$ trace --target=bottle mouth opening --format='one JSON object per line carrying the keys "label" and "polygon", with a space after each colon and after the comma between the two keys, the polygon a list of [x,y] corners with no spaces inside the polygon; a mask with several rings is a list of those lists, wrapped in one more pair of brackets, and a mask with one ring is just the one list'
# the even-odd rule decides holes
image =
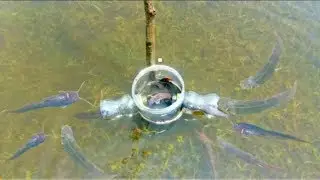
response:
{"label": "bottle mouth opening", "polygon": [[[181,76],[178,71],[168,66],[164,65],[152,65],[141,70],[137,75],[133,81],[132,88],[132,97],[134,102],[138,108],[142,113],[146,113],[158,116],[167,115],[165,114],[171,113],[178,110],[181,106],[183,102],[185,94],[185,85],[183,80]],[[147,103],[145,103],[147,98],[150,94],[144,93],[148,91],[149,85],[156,81],[164,78],[169,78],[172,85],[176,88],[176,92],[169,92],[172,96],[172,104],[163,107],[153,108],[149,107]],[[152,80],[149,78],[151,73],[155,73],[156,80]],[[161,91],[154,91],[157,93],[161,93]],[[143,118],[148,119],[144,115]],[[176,120],[172,120],[172,122],[174,121]]]}
{"label": "bottle mouth opening", "polygon": [[145,116],[141,113],[140,114],[142,118],[151,123],[158,125],[163,125],[170,124],[178,120],[183,115],[183,111],[180,111],[176,116],[170,119],[166,120],[160,120],[162,121],[157,120],[153,120]]}

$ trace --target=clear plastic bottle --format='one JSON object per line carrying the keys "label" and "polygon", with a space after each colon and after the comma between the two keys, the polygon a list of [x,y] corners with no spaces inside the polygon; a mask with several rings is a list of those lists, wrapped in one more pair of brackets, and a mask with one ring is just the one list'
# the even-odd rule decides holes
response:
{"label": "clear plastic bottle", "polygon": [[100,103],[100,111],[102,118],[115,118],[123,116],[131,116],[136,113],[137,113],[137,109],[138,110],[133,100],[130,95],[126,94],[121,97],[120,98],[111,100],[111,99],[102,100]]}
{"label": "clear plastic bottle", "polygon": [[[185,87],[184,82],[179,72],[172,68],[168,66],[162,65],[153,65],[148,67],[141,70],[135,78],[132,85],[132,97],[138,109],[140,114],[145,120],[158,125],[169,124],[179,119],[182,115],[182,105],[185,93]],[[154,72],[156,79],[160,79],[166,77],[170,78],[172,83],[181,90],[181,93],[177,94],[177,98],[175,102],[173,102],[170,106],[161,108],[151,108],[146,105],[144,97],[146,96],[146,91],[148,87],[148,83],[154,81],[150,76]]]}

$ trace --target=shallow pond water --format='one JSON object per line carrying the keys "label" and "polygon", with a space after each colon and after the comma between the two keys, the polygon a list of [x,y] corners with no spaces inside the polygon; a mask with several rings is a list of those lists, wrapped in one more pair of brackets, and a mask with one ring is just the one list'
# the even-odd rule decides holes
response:
{"label": "shallow pond water", "polygon": [[[73,128],[75,137],[84,154],[107,174],[120,174],[124,177],[185,178],[213,178],[207,151],[193,130],[200,129],[206,125],[205,131],[207,136],[214,141],[217,136],[273,165],[284,168],[285,172],[277,172],[250,165],[217,148],[213,148],[216,159],[215,168],[221,178],[320,178],[320,122],[320,70],[314,59],[320,59],[320,3],[315,1],[249,2],[198,1],[176,2],[155,2],[156,14],[156,57],[162,57],[165,64],[177,69],[183,75],[187,90],[203,93],[215,92],[220,96],[238,99],[263,99],[291,87],[296,79],[298,86],[295,98],[286,105],[256,114],[236,117],[236,121],[252,123],[267,128],[289,133],[306,140],[314,142],[315,146],[295,142],[261,138],[244,138],[233,132],[231,123],[224,119],[196,118],[199,120],[180,121],[170,127],[170,131],[146,138],[135,138],[134,129],[140,122],[139,118],[123,118],[116,121],[94,119],[82,120],[73,117],[77,113],[98,109],[81,100],[68,108],[49,108],[18,114],[8,114],[3,111],[0,115],[0,178],[6,179],[17,178],[89,178],[86,171],[73,162],[62,147],[60,137],[61,126],[68,124]],[[63,90],[77,90],[83,81],[87,81],[80,92],[81,96],[97,106],[100,100],[119,96],[130,92],[132,78],[145,66],[145,20],[142,2],[99,1],[87,2],[0,2],[0,84],[1,110],[17,108],[28,103],[34,102]],[[270,54],[276,40],[275,31],[282,37],[284,46],[279,65],[272,78],[259,88],[248,90],[240,90],[239,82],[253,74],[263,66]],[[12,161],[5,161],[34,134],[43,131],[49,135],[44,143]]]}

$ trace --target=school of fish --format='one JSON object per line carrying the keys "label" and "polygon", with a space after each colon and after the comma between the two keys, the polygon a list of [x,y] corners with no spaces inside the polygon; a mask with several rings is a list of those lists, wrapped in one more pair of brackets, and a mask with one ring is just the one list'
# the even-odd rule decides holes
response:
{"label": "school of fish", "polygon": [[[273,107],[277,107],[293,98],[296,92],[297,84],[295,81],[292,88],[268,98],[261,100],[252,100],[246,101],[220,97],[215,94],[201,95],[191,91],[186,94],[182,107],[186,112],[190,112],[194,115],[208,115],[222,117],[229,119],[241,115],[257,113]],[[93,177],[98,177],[109,178],[116,177],[115,175],[109,176],[105,175],[104,171],[99,168],[89,160],[81,151],[74,138],[72,130],[70,126],[66,125],[61,128],[61,142],[65,150],[74,162],[78,164],[86,170]],[[64,108],[71,105],[80,100],[83,100],[90,104],[92,104],[79,96],[79,92],[85,82],[83,82],[77,91],[63,91],[56,95],[45,98],[37,102],[29,104],[15,110],[7,111],[10,113],[23,113],[38,109],[53,107],[59,107]],[[277,42],[267,63],[254,75],[240,82],[241,89],[248,89],[260,87],[271,78],[279,61],[283,43],[279,35],[276,32]],[[156,92],[148,96],[147,106],[155,108],[164,108],[170,106],[174,101],[174,97],[178,91],[177,87],[172,82],[174,81],[169,77],[165,77],[153,83],[154,88],[157,88]],[[252,136],[265,137],[269,137],[292,140],[300,142],[312,144],[309,141],[303,140],[294,136],[272,130],[268,130],[252,124],[244,122],[236,122],[232,121],[233,125],[233,130],[247,137]],[[218,137],[218,141],[219,147],[229,154],[232,154],[246,162],[252,164],[262,167],[283,170],[283,169],[276,166],[270,165],[260,160],[249,153],[245,152],[231,144],[226,142]],[[129,96],[125,103],[121,103],[116,100],[108,100],[108,103],[113,105],[108,107],[104,110],[96,111],[86,114],[78,114],[78,118],[90,118],[91,115],[94,118],[108,118],[115,115],[121,115],[121,111],[118,113],[111,113],[110,109],[120,110],[125,109],[131,112],[135,111],[133,106],[127,107],[130,103],[126,102],[131,100]],[[31,149],[37,147],[45,141],[47,136],[44,132],[40,132],[31,137],[28,142],[16,151],[8,160],[13,160],[19,157]],[[216,161],[212,155],[213,151],[211,147],[213,143],[203,132],[196,131],[201,141],[203,141],[207,150],[209,151],[213,170],[217,179],[218,174],[214,168]]]}

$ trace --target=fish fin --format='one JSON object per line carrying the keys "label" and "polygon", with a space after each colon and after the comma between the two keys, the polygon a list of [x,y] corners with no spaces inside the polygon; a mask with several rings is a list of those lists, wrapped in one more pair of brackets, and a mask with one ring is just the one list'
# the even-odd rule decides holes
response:
{"label": "fish fin", "polygon": [[41,103],[36,103],[32,104],[26,105],[18,109],[9,111],[11,113],[21,113],[36,109],[38,109],[46,107],[45,104]]}
{"label": "fish fin", "polygon": [[312,145],[314,144],[311,142],[299,139],[300,142],[306,143]]}
{"label": "fish fin", "polygon": [[293,140],[304,143],[308,144],[313,145],[313,143],[299,138],[292,136],[295,138]]}
{"label": "fish fin", "polygon": [[99,109],[98,111],[94,111],[88,112],[78,113],[73,116],[79,119],[97,119],[102,118],[100,111]]}
{"label": "fish fin", "polygon": [[26,146],[20,149],[14,154],[13,153],[12,157],[11,157],[7,160],[13,160],[19,157],[31,148]]}
{"label": "fish fin", "polygon": [[311,144],[312,144],[311,142],[307,141],[301,139],[291,135],[278,132],[274,131],[268,131],[268,134],[272,136],[277,137],[288,139],[293,140],[300,142]]}

